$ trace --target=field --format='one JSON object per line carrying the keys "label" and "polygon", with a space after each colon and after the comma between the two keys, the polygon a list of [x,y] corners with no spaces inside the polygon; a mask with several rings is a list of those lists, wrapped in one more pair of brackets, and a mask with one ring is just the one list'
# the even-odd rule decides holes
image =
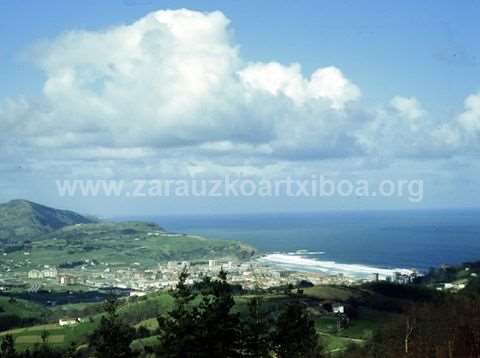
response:
{"label": "field", "polygon": [[0,317],[2,317],[2,314],[8,314],[15,315],[21,318],[36,318],[46,314],[47,310],[43,306],[29,301],[16,299],[12,300],[8,297],[4,297],[0,296]]}
{"label": "field", "polygon": [[322,300],[327,300],[344,302],[350,299],[355,298],[361,296],[362,292],[357,288],[352,288],[336,286],[316,286],[304,289],[305,295],[313,297]]}
{"label": "field", "polygon": [[[309,305],[309,309],[315,321],[316,327],[321,336],[322,343],[328,352],[340,352],[352,344],[361,344],[371,337],[373,331],[393,315],[383,310],[370,307],[371,302],[383,302],[385,296],[363,288],[357,288],[333,286],[318,286],[305,289],[303,296],[281,294],[262,294],[266,310],[275,312],[290,302],[300,300]],[[96,313],[90,316],[84,317],[84,322],[70,327],[61,327],[57,324],[40,325],[12,330],[1,334],[9,333],[13,335],[19,349],[24,349],[40,342],[43,330],[48,332],[48,341],[52,346],[65,348],[73,342],[80,344],[85,343],[88,335],[94,329],[100,318],[100,314]],[[156,317],[172,308],[174,301],[173,297],[167,293],[155,293],[144,297],[123,300],[118,312],[123,319],[137,328],[142,326],[153,332],[158,326]],[[347,306],[353,302],[366,302],[357,307],[355,316],[346,327],[337,330],[337,319],[334,314],[326,313],[322,305],[325,302],[343,302]],[[56,307],[51,311],[51,315],[58,315],[62,312],[75,312],[87,308],[98,308],[99,305],[77,304]],[[234,310],[242,315],[247,312],[247,305],[252,296],[245,295],[235,296],[235,303]],[[138,349],[156,342],[155,336],[146,339],[136,340],[133,346]],[[24,302],[16,308],[27,314],[36,310],[39,306]]]}
{"label": "field", "polygon": [[96,325],[96,322],[85,321],[74,326],[61,326],[57,324],[53,324],[39,325],[27,328],[16,329],[0,333],[1,336],[8,334],[12,335],[15,341],[16,348],[20,350],[24,350],[33,346],[34,344],[42,342],[42,332],[48,332],[47,341],[50,346],[57,348],[65,348],[73,342],[78,343],[84,341],[89,333],[91,333]]}

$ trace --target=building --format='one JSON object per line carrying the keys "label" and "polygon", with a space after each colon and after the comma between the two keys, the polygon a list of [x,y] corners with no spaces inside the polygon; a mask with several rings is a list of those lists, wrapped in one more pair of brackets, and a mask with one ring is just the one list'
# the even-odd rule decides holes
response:
{"label": "building", "polygon": [[79,318],[75,319],[65,318],[59,320],[59,325],[62,326],[72,326],[77,324],[81,322],[82,320]]}
{"label": "building", "polygon": [[216,261],[217,260],[209,260],[209,264],[208,265],[210,269],[211,269],[215,268],[217,264]]}
{"label": "building", "polygon": [[39,279],[43,278],[43,275],[41,271],[37,270],[32,270],[28,272],[28,278],[31,279]]}
{"label": "building", "polygon": [[43,277],[46,278],[57,278],[58,273],[57,269],[53,267],[54,268],[47,268],[42,271]]}
{"label": "building", "polygon": [[131,291],[129,294],[130,297],[143,297],[147,295],[147,293],[146,292],[138,291]]}
{"label": "building", "polygon": [[60,284],[61,285],[67,286],[68,285],[73,285],[77,282],[76,281],[75,277],[68,275],[63,274],[58,276],[58,281]]}
{"label": "building", "polygon": [[344,314],[345,312],[345,308],[343,304],[335,303],[336,304],[332,304],[332,312],[335,313],[340,314]]}

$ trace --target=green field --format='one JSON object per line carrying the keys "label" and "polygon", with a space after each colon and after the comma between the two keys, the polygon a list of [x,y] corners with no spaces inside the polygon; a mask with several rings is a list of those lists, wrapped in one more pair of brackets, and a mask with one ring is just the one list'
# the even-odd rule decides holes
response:
{"label": "green field", "polygon": [[15,315],[21,318],[38,318],[43,315],[47,314],[48,310],[41,305],[33,303],[29,301],[17,299],[12,300],[8,297],[0,297],[0,320],[2,315],[11,314]]}
{"label": "green field", "polygon": [[321,300],[325,300],[338,301],[343,302],[349,299],[354,298],[361,296],[362,292],[357,288],[353,288],[337,286],[316,286],[304,289],[304,294]]}
{"label": "green field", "polygon": [[0,257],[0,261],[23,263],[23,271],[45,265],[57,266],[69,262],[82,262],[87,256],[91,261],[102,262],[108,262],[112,264],[131,265],[137,263],[144,267],[154,267],[160,262],[171,260],[195,260],[213,258],[245,259],[251,257],[256,251],[248,245],[233,241],[209,240],[201,237],[179,234],[166,233],[158,225],[136,222],[127,223],[108,223],[84,224],[65,227],[43,236],[29,245],[27,258],[24,254],[25,249],[9,252],[7,256]]}
{"label": "green field", "polygon": [[85,341],[88,335],[93,331],[96,326],[97,322],[91,322],[87,320],[74,326],[61,326],[57,324],[51,324],[41,325],[25,328],[16,329],[0,333],[0,337],[8,334],[12,335],[15,341],[16,348],[20,350],[24,350],[33,346],[34,344],[42,342],[41,336],[45,330],[48,334],[47,343],[56,348],[64,348],[69,346],[72,342],[77,344]]}

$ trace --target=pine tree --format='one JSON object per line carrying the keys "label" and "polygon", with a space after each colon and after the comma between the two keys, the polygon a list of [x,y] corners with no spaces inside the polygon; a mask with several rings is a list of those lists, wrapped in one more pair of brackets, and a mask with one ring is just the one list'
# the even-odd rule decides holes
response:
{"label": "pine tree", "polygon": [[271,349],[270,330],[271,322],[265,309],[262,297],[258,296],[251,299],[248,306],[248,315],[246,319],[243,323],[242,332],[242,353],[243,357],[254,358],[267,358],[271,357],[270,351]]}
{"label": "pine tree", "polygon": [[158,316],[160,343],[157,352],[157,356],[167,358],[184,358],[193,356],[197,339],[198,326],[197,325],[197,311],[195,307],[191,307],[192,302],[196,296],[186,282],[189,276],[187,268],[184,268],[180,274],[178,283],[174,295],[175,301],[174,308],[166,315]]}
{"label": "pine tree", "polygon": [[13,336],[9,335],[5,335],[2,339],[2,341],[0,345],[0,357],[3,358],[17,358],[18,356],[15,350]]}
{"label": "pine tree", "polygon": [[199,337],[198,345],[199,349],[197,353],[199,358],[228,358],[240,356],[240,322],[238,313],[232,313],[232,309],[235,303],[232,292],[232,287],[227,281],[227,273],[222,269],[218,275],[217,279],[211,281],[210,288],[203,295],[203,299],[199,306],[199,325],[201,334]]}
{"label": "pine tree", "polygon": [[276,321],[275,331],[272,338],[275,352],[278,358],[307,358],[320,357],[319,337],[315,329],[314,321],[310,318],[305,306],[299,303],[288,304]]}
{"label": "pine tree", "polygon": [[118,302],[113,295],[106,300],[105,307],[106,315],[102,317],[99,327],[94,332],[90,338],[90,348],[92,348],[94,352],[94,357],[99,358],[130,358],[135,356],[130,347],[131,342],[135,339],[135,330],[131,327],[121,321],[117,313]]}

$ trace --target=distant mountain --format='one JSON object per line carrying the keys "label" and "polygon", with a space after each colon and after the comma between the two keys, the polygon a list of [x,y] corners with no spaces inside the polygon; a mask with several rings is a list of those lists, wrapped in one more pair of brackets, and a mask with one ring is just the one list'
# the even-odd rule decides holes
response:
{"label": "distant mountain", "polygon": [[13,200],[4,204],[0,204],[0,241],[13,240],[22,240],[31,239],[54,231],[70,225],[94,223],[99,220],[78,214],[72,211],[60,210],[44,206],[39,204],[24,200]]}
{"label": "distant mountain", "polygon": [[255,254],[255,248],[240,242],[228,240],[211,240],[198,236],[168,232],[156,224],[141,222],[105,222],[69,211],[53,209],[42,205],[23,200],[14,200],[0,206],[0,252],[8,253],[8,258],[20,264],[25,258],[23,253],[28,252],[28,261],[41,265],[59,265],[67,262],[80,262],[87,258],[91,260],[121,264],[141,263],[150,266],[160,261],[173,260],[199,260],[217,258],[245,259]]}

